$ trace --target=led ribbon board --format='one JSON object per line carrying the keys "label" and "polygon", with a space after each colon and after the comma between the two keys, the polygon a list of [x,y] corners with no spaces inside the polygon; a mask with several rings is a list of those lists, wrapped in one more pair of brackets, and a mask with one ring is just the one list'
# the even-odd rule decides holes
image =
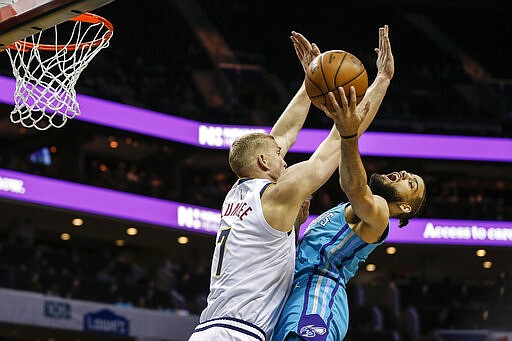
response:
{"label": "led ribbon board", "polygon": [[[212,209],[106,189],[7,170],[0,169],[0,199],[13,200],[53,207],[57,207],[74,211],[112,217],[135,222],[155,225],[208,234],[216,234],[220,217],[220,211]],[[392,218],[390,233],[386,241],[390,243],[469,245],[488,246],[512,246],[512,222],[494,221],[449,220],[445,219],[412,219],[406,228],[397,229],[398,221]],[[311,216],[307,222],[302,225],[301,236],[309,223],[317,217]]]}
{"label": "led ribbon board", "polygon": [[[146,135],[180,143],[211,149],[228,149],[234,138],[246,133],[256,131],[270,133],[270,127],[221,125],[202,123],[169,115],[82,95],[77,95],[77,100],[81,108],[82,113],[77,119],[91,123]],[[359,146],[361,155],[371,156],[436,159],[487,161],[500,162],[512,162],[512,139],[418,134],[389,133],[377,132],[367,132],[361,137]],[[303,129],[299,134],[296,144],[291,148],[289,152],[306,153],[312,153],[329,133],[328,129]],[[0,76],[0,102],[12,105],[15,83],[14,79]]]}

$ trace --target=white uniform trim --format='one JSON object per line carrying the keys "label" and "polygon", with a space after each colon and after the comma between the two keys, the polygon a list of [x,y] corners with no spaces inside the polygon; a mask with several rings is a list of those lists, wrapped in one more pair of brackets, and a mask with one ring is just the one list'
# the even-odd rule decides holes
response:
{"label": "white uniform trim", "polygon": [[230,329],[240,332],[252,337],[256,340],[265,341],[266,337],[264,332],[260,328],[249,323],[244,321],[233,318],[218,318],[201,323],[195,328],[195,332],[199,332],[213,327],[218,327]]}

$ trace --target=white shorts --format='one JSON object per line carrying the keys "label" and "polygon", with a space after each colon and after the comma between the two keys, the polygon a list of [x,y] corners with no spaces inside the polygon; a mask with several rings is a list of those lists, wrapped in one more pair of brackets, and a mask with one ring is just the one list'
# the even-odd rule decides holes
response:
{"label": "white shorts", "polygon": [[190,337],[188,341],[266,341],[265,333],[259,328],[247,322],[232,318],[217,318],[219,319],[214,319],[201,323],[196,327],[194,332]]}

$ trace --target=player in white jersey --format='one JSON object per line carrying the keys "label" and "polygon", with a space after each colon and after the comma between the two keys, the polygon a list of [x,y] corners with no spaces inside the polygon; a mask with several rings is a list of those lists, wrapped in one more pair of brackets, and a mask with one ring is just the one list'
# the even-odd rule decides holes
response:
{"label": "player in white jersey", "polygon": [[[266,332],[273,327],[269,324],[276,320],[281,310],[282,302],[280,298],[288,295],[291,286],[289,279],[293,277],[294,265],[293,259],[295,244],[295,234],[293,229],[288,232],[275,229],[267,223],[264,216],[260,197],[272,182],[266,179],[246,179],[239,179],[227,195],[222,208],[220,228],[217,238],[217,247],[213,257],[212,278],[210,289],[209,303],[201,316],[227,316],[252,322],[256,339],[265,339]],[[215,322],[236,326],[238,322],[224,318]]]}
{"label": "player in white jersey", "polygon": [[[304,122],[311,103],[305,91],[304,84],[273,127],[270,134],[259,133],[247,134],[234,141],[229,153],[230,167],[239,179],[227,195],[222,208],[222,217],[213,257],[207,306],[202,312],[199,324],[188,341],[215,341],[230,340],[243,341],[266,340],[271,334],[290,290],[293,277],[295,250],[295,232],[293,228],[299,211],[310,195],[320,188],[332,175],[338,166],[340,157],[340,136],[335,127],[308,160],[287,167],[284,156],[294,142]],[[365,131],[375,116],[387,90],[390,79],[382,76],[382,71],[390,61],[378,51],[378,72],[376,79],[368,89],[361,103],[356,107],[355,96],[351,96],[351,103],[345,102],[340,110],[365,117],[357,134]],[[321,52],[302,35],[293,32],[291,37],[297,54],[305,70],[313,58]]]}

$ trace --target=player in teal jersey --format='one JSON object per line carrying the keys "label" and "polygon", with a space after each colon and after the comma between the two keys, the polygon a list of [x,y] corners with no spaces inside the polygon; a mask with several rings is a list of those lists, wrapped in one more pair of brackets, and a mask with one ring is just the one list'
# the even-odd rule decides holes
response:
{"label": "player in teal jersey", "polygon": [[[361,124],[363,117],[354,110],[349,108],[349,103],[342,88],[339,88],[341,103],[337,102],[333,94],[329,94],[332,111],[322,108],[327,116],[332,118],[341,137],[341,158],[339,166],[339,179],[341,188],[349,200],[323,213],[308,226],[297,248],[295,271],[293,286],[272,337],[273,341],[294,341],[298,340],[331,341],[342,341],[347,332],[349,319],[347,294],[345,288],[348,281],[353,278],[361,263],[365,261],[370,253],[386,239],[389,229],[389,217],[400,219],[400,227],[407,225],[409,219],[417,216],[425,204],[426,188],[423,179],[418,175],[402,171],[386,174],[372,174],[369,183],[360,155],[358,145],[359,134],[357,132]],[[380,29],[379,50],[391,54],[387,25]],[[355,89],[350,90],[350,106],[355,105]]]}

